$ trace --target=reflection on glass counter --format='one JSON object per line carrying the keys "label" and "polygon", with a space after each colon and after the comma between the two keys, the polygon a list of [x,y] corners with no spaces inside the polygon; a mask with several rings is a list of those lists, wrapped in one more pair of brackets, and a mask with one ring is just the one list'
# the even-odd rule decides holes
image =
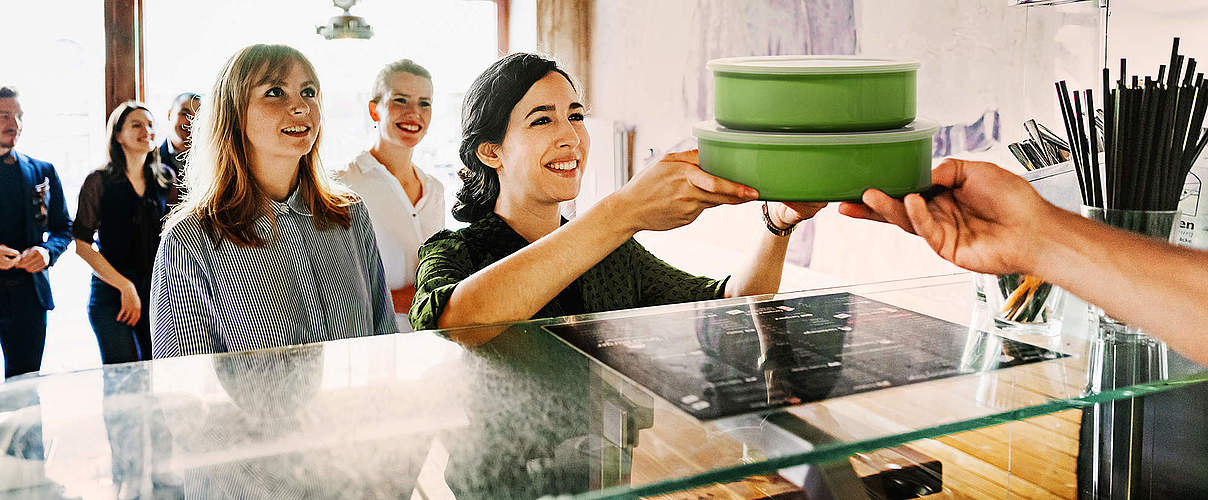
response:
{"label": "reflection on glass counter", "polygon": [[[665,314],[547,326],[550,331],[698,418],[710,419],[737,415],[981,371],[1004,368],[1061,357],[1058,352],[990,334],[849,293],[840,293],[739,305],[697,309]],[[970,337],[974,343],[992,344],[997,355],[985,355],[990,349],[982,348],[975,362],[964,357]],[[692,330],[693,335],[684,334],[684,326]]]}
{"label": "reflection on glass counter", "polygon": [[[987,334],[993,324],[980,318],[970,276],[961,275],[539,320],[468,330],[390,335],[268,350],[156,360],[64,374],[13,379],[0,386],[0,497],[321,497],[536,498],[553,494],[597,498],[645,496],[734,481],[804,463],[822,471],[851,455],[911,441],[1163,390],[1208,378],[1200,366],[1171,362],[1160,380],[1088,393],[1090,343],[1071,335],[1054,337]],[[600,344],[594,334],[651,327],[673,351],[644,350],[680,356],[683,370],[654,377],[609,366],[611,351],[634,353],[632,337],[587,356],[576,346]],[[702,388],[695,395],[719,413],[701,413],[669,388]],[[736,398],[715,389],[724,381],[753,379]],[[448,339],[462,336],[491,340],[471,347]]]}

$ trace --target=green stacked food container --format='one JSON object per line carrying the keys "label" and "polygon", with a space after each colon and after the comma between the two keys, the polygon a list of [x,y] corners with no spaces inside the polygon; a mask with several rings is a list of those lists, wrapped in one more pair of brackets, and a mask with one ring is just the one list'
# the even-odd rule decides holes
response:
{"label": "green stacked food container", "polygon": [[847,56],[766,56],[711,60],[706,67],[715,74],[715,120],[695,125],[693,134],[698,138],[702,168],[711,173],[758,189],[761,199],[784,201],[822,201],[857,200],[865,189],[877,188],[894,197],[921,191],[930,185],[932,138],[938,127],[934,122],[915,119],[917,61]]}

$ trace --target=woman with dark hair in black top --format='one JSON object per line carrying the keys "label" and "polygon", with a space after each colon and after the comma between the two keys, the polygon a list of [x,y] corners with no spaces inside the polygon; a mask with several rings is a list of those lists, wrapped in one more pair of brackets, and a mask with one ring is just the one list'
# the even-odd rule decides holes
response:
{"label": "woman with dark hair in black top", "polygon": [[[103,363],[109,364],[151,359],[151,343],[148,317],[151,272],[159,244],[163,218],[176,199],[174,171],[159,162],[151,113],[143,104],[128,100],[113,111],[107,123],[108,163],[87,176],[81,189],[73,233],[76,251],[93,268],[92,291],[89,306],[89,318],[97,338]],[[98,232],[97,248],[93,247],[94,237]]]}
{"label": "woman with dark hair in black top", "polygon": [[409,319],[416,329],[447,328],[767,293],[778,292],[790,230],[822,209],[825,203],[768,203],[763,221],[751,220],[770,229],[752,244],[749,263],[731,278],[717,280],[684,272],[655,257],[632,238],[640,230],[669,230],[690,223],[706,208],[755,200],[759,195],[754,189],[710,175],[700,168],[697,151],[670,154],[643,170],[618,191],[607,196],[570,222],[560,218],[558,204],[577,198],[591,140],[583,123],[586,109],[571,79],[555,62],[533,54],[516,53],[499,60],[481,74],[467,92],[463,106],[461,160],[465,165],[453,215],[470,227],[437,233],[420,248],[416,292]]}

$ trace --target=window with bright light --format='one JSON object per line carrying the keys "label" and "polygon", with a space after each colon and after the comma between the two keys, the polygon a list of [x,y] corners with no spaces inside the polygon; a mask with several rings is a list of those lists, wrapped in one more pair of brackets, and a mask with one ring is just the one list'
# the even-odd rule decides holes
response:
{"label": "window with bright light", "polygon": [[[59,172],[70,209],[74,212],[76,195],[84,177],[104,161],[105,89],[104,78],[105,64],[102,2],[91,0],[65,0],[54,2],[4,2],[0,12],[4,26],[0,31],[0,47],[6,48],[0,72],[0,85],[16,86],[24,115],[23,131],[15,149],[30,156],[53,163]],[[71,16],[61,16],[61,12],[73,12]]]}

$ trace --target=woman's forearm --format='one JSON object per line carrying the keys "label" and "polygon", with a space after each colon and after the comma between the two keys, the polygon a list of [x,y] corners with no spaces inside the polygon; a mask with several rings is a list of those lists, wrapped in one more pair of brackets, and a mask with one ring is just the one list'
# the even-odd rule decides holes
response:
{"label": "woman's forearm", "polygon": [[107,260],[107,259],[93,248],[91,244],[79,239],[75,239],[75,248],[77,253],[93,270],[103,281],[111,286],[120,290],[131,284],[130,280],[119,273]]}
{"label": "woman's forearm", "polygon": [[1046,243],[1032,267],[1032,272],[1099,306],[1112,317],[1140,328],[1168,343],[1171,348],[1200,363],[1208,363],[1208,339],[1203,334],[1208,318],[1208,253],[1176,246],[1109,227],[1055,208],[1050,222],[1037,225],[1046,229],[1041,237]]}
{"label": "woman's forearm", "polygon": [[777,236],[768,231],[761,231],[762,234],[756,251],[744,269],[732,277],[727,284],[725,294],[727,298],[773,293],[778,292],[783,272],[783,267],[789,240],[789,236]]}
{"label": "woman's forearm", "polygon": [[624,224],[627,218],[620,215],[621,206],[614,199],[606,198],[590,210],[574,220],[507,257],[475,273],[458,284],[438,319],[438,328],[444,328],[525,320],[529,319],[576,279],[631,237],[637,230]]}

